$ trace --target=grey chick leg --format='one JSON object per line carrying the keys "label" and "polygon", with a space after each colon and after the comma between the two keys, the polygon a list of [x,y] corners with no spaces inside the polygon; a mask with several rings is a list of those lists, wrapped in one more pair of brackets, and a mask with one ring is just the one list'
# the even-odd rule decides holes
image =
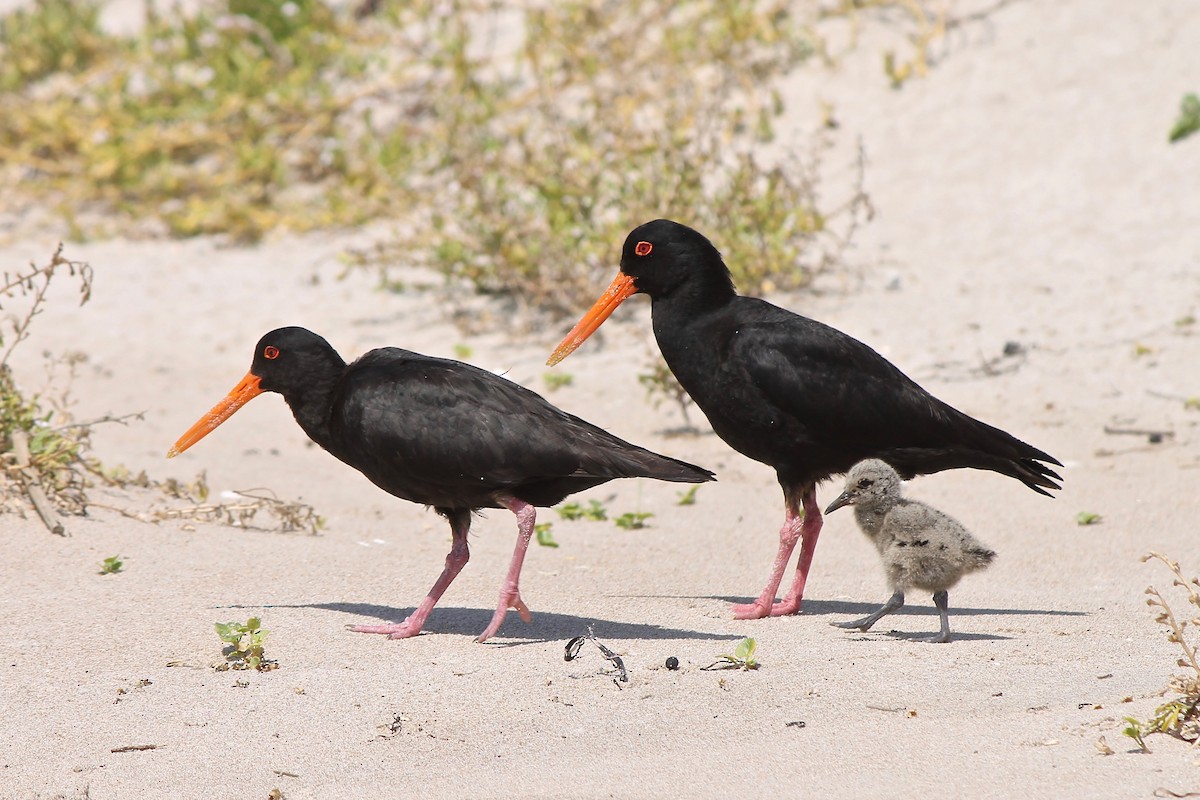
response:
{"label": "grey chick leg", "polygon": [[867,631],[882,617],[899,609],[904,605],[904,591],[896,590],[892,596],[878,610],[867,616],[859,619],[840,622],[830,622],[833,626],[849,629],[858,629],[863,632]]}
{"label": "grey chick leg", "polygon": [[921,641],[932,643],[947,643],[951,640],[951,636],[948,621],[948,592],[944,590],[933,593],[933,598],[935,605],[939,611],[940,619],[940,632],[933,636],[921,639]]}

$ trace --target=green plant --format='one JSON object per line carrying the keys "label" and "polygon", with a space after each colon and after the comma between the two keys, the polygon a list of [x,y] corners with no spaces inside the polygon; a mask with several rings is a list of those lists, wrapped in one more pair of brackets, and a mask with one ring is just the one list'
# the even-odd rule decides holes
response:
{"label": "green plant", "polygon": [[[677,217],[717,238],[741,288],[750,291],[804,286],[835,257],[845,241],[831,230],[830,218],[856,219],[864,204],[861,193],[839,209],[818,208],[809,160],[785,150],[768,160],[755,154],[774,137],[773,122],[784,109],[773,83],[814,53],[807,27],[784,0],[681,0],[569,0],[536,6],[509,18],[519,32],[517,50],[503,60],[487,60],[472,45],[487,25],[460,14],[470,4],[450,1],[446,26],[439,31],[447,47],[429,62],[444,90],[429,97],[429,110],[444,153],[432,166],[440,204],[393,242],[393,250],[487,293],[501,293],[520,304],[574,315],[611,276],[619,243],[632,225],[659,216]],[[386,250],[372,263],[386,275],[396,261]]]}
{"label": "green plant", "polygon": [[257,617],[251,617],[244,623],[231,622],[214,624],[217,634],[226,645],[222,650],[226,661],[214,667],[220,671],[231,669],[240,670],[251,669],[261,671],[268,671],[277,667],[277,662],[264,658],[264,643],[270,632],[261,627],[261,620]]}
{"label": "green plant", "polygon": [[0,18],[0,91],[10,91],[58,72],[76,74],[85,70],[103,55],[109,44],[99,25],[101,4],[93,0],[37,0],[26,7],[18,8]]}
{"label": "green plant", "polygon": [[685,491],[677,492],[677,500],[676,505],[681,506],[687,506],[694,505],[696,501],[696,496],[699,486],[700,485],[695,485]]}
{"label": "green plant", "polygon": [[[1148,750],[1143,737],[1153,733],[1165,733],[1189,742],[1200,743],[1200,642],[1188,641],[1187,626],[1200,627],[1200,615],[1190,619],[1178,617],[1163,594],[1151,585],[1146,590],[1148,606],[1156,610],[1155,621],[1168,627],[1167,640],[1179,645],[1183,655],[1175,664],[1188,669],[1187,674],[1172,676],[1169,686],[1179,696],[1157,707],[1153,717],[1145,723],[1131,716],[1124,717],[1128,725],[1122,732],[1133,740],[1144,750]],[[1200,612],[1200,578],[1185,578],[1177,562],[1157,552],[1152,552],[1142,557],[1143,562],[1156,559],[1164,564],[1174,576],[1172,586],[1182,588],[1187,602]]]}
{"label": "green plant", "polygon": [[566,503],[556,508],[561,518],[570,521],[580,519],[586,519],[590,521],[602,521],[607,519],[607,510],[601,502],[596,500],[590,500],[586,507],[577,502]]}
{"label": "green plant", "polygon": [[[85,263],[65,259],[61,245],[44,265],[33,264],[14,273],[5,272],[0,287],[0,301],[21,300],[25,308],[11,317],[9,333],[0,332],[0,452],[5,454],[8,468],[0,472],[0,481],[16,481],[49,529],[64,535],[66,531],[52,510],[82,515],[86,506],[86,486],[96,464],[83,456],[90,443],[90,424],[71,424],[65,420],[66,395],[56,398],[26,394],[18,385],[9,363],[12,353],[29,335],[33,320],[43,311],[49,289],[56,276],[64,273],[78,281],[82,306],[91,296],[92,268]],[[65,362],[72,371],[78,359],[67,358]]]}
{"label": "green plant", "polygon": [[703,668],[707,670],[720,669],[740,669],[745,671],[758,669],[759,663],[754,657],[756,643],[754,639],[749,637],[740,641],[732,654],[725,654],[720,656],[717,662]]}
{"label": "green plant", "polygon": [[574,378],[572,374],[564,372],[547,372],[542,375],[548,391],[552,392],[558,389],[572,385]]}
{"label": "green plant", "polygon": [[114,574],[120,572],[123,566],[123,562],[119,556],[111,556],[106,558],[101,562],[100,567],[99,574],[103,575]]}
{"label": "green plant", "polygon": [[1200,130],[1200,97],[1195,93],[1189,93],[1182,98],[1180,106],[1180,115],[1173,125],[1169,134],[1169,141],[1173,143],[1181,140]]}
{"label": "green plant", "polygon": [[647,372],[639,373],[637,377],[640,384],[646,388],[646,396],[656,410],[664,400],[673,401],[678,405],[686,427],[694,429],[687,410],[693,403],[691,397],[678,381],[661,356],[652,356]]}
{"label": "green plant", "polygon": [[1092,512],[1082,511],[1077,514],[1075,518],[1077,525],[1082,526],[1087,526],[1097,524],[1103,520],[1102,515]]}
{"label": "green plant", "polygon": [[537,543],[542,546],[554,548],[560,547],[553,537],[551,522],[537,523],[534,528]]}
{"label": "green plant", "polygon": [[1122,734],[1134,740],[1143,751],[1150,752],[1144,740],[1144,733],[1142,723],[1137,719],[1131,716],[1126,716],[1122,719],[1127,723],[1126,727],[1122,730]]}
{"label": "green plant", "polygon": [[455,358],[461,360],[466,360],[472,357],[473,351],[471,347],[462,343],[458,343],[454,345],[453,350]]}
{"label": "green plant", "polygon": [[649,512],[626,512],[615,518],[614,522],[616,526],[626,530],[641,529],[646,527],[646,520],[654,515]]}

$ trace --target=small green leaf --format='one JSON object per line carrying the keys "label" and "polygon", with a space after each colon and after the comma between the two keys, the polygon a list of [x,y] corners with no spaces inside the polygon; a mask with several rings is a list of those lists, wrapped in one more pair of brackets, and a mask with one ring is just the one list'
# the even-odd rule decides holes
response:
{"label": "small green leaf", "polygon": [[577,520],[583,516],[583,510],[579,503],[575,502],[560,505],[556,510],[562,519],[570,521]]}
{"label": "small green leaf", "polygon": [[1097,513],[1085,511],[1081,511],[1076,516],[1076,521],[1079,526],[1086,526],[1096,524],[1102,521],[1102,516]]}
{"label": "small green leaf", "polygon": [[677,493],[678,498],[677,503],[678,506],[687,506],[694,505],[696,501],[696,494],[700,485],[696,485],[685,491]]}
{"label": "small green leaf", "polygon": [[1182,98],[1180,105],[1180,115],[1172,127],[1169,136],[1169,141],[1173,143],[1181,140],[1200,130],[1200,98],[1194,93],[1189,93]]}
{"label": "small green leaf", "polygon": [[1149,752],[1144,740],[1142,726],[1139,720],[1133,717],[1127,716],[1123,718],[1129,724],[1122,730],[1122,734],[1134,740],[1142,750]]}
{"label": "small green leaf", "polygon": [[215,628],[218,635],[222,640],[231,643],[236,643],[242,636],[241,626],[236,623],[231,622],[229,623],[216,623]]}
{"label": "small green leaf", "polygon": [[546,372],[543,376],[548,391],[552,391],[572,385],[573,381],[573,374],[562,372]]}
{"label": "small green leaf", "polygon": [[560,546],[554,539],[551,531],[552,523],[548,522],[535,524],[535,531],[537,543],[542,546],[556,548]]}
{"label": "small green leaf", "polygon": [[588,519],[594,521],[602,521],[607,519],[607,510],[600,501],[595,500],[591,500],[588,507],[583,510],[583,515]]}
{"label": "small green leaf", "polygon": [[752,638],[745,638],[739,643],[735,649],[734,654],[737,659],[743,661],[747,661],[752,657],[756,647],[756,641]]}
{"label": "small green leaf", "polygon": [[618,527],[627,530],[641,529],[646,527],[645,521],[654,515],[649,512],[627,512],[616,518],[614,522]]}

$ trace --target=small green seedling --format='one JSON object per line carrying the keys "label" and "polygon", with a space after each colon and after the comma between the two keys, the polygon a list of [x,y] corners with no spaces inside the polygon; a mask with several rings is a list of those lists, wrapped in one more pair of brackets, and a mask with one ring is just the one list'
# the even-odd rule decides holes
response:
{"label": "small green seedling", "polygon": [[619,527],[626,530],[642,529],[646,527],[646,520],[654,515],[649,512],[627,512],[614,519],[614,523]]}
{"label": "small green seedling", "polygon": [[696,501],[696,494],[700,485],[696,485],[683,492],[678,492],[677,494],[678,498],[677,503],[678,506],[687,506],[694,505]]}
{"label": "small green seedling", "polygon": [[540,523],[535,525],[534,529],[536,536],[537,543],[542,546],[556,548],[560,545],[554,540],[551,530],[552,524],[551,522]]}
{"label": "small green seedling", "polygon": [[[1143,721],[1131,716],[1124,717],[1127,724],[1122,733],[1136,742],[1143,750],[1149,752],[1143,737],[1149,734],[1164,733],[1194,744],[1200,740],[1200,643],[1194,636],[1200,617],[1189,618],[1171,607],[1168,598],[1151,585],[1146,590],[1148,606],[1155,610],[1155,621],[1167,627],[1167,639],[1181,647],[1182,655],[1175,664],[1188,670],[1187,674],[1172,676],[1168,689],[1180,695],[1158,706],[1150,719]],[[1143,562],[1153,558],[1160,560],[1173,574],[1172,586],[1183,590],[1186,604],[1200,608],[1200,578],[1187,578],[1177,562],[1156,551],[1141,557]],[[1188,625],[1192,626],[1192,638],[1188,634]]]}
{"label": "small green seedling", "polygon": [[1141,749],[1145,752],[1150,752],[1144,740],[1144,733],[1141,722],[1135,718],[1127,715],[1124,719],[1128,724],[1122,731],[1123,735],[1134,740]]}
{"label": "small green seedling", "polygon": [[1078,525],[1085,526],[1097,524],[1102,521],[1102,515],[1093,512],[1081,511],[1076,516],[1076,521]]}
{"label": "small green seedling", "polygon": [[592,521],[602,521],[607,519],[607,509],[598,500],[591,500],[586,507],[577,502],[566,503],[556,509],[562,518],[569,521],[583,518]]}
{"label": "small green seedling", "polygon": [[543,376],[548,391],[554,391],[558,389],[572,385],[574,379],[572,374],[561,372],[546,372]]}
{"label": "small green seedling", "polygon": [[215,666],[218,671],[232,669],[239,670],[252,669],[265,672],[274,669],[278,666],[277,662],[264,658],[263,647],[269,631],[262,629],[260,618],[252,617],[245,624],[234,622],[214,624],[216,631],[221,640],[227,643],[223,651],[227,662]]}
{"label": "small green seedling", "polygon": [[1181,140],[1200,130],[1200,96],[1194,93],[1189,93],[1182,98],[1180,106],[1180,115],[1174,124],[1169,135],[1169,141],[1173,143]]}
{"label": "small green seedling", "polygon": [[456,358],[460,360],[465,360],[471,358],[473,351],[471,347],[465,344],[459,343],[453,346],[453,351]]}
{"label": "small green seedling", "polygon": [[123,562],[120,556],[118,555],[106,558],[101,562],[100,567],[99,574],[104,575],[115,574],[121,571],[123,566]]}
{"label": "small green seedling", "polygon": [[724,654],[714,663],[702,669],[708,670],[725,669],[740,669],[745,671],[758,669],[759,664],[754,658],[756,643],[753,638],[747,637],[738,643],[733,654]]}

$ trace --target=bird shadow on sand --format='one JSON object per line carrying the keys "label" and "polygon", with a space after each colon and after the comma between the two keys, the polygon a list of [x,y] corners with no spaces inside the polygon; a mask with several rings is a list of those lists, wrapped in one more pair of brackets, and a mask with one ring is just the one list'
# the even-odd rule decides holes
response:
{"label": "bird shadow on sand", "polygon": [[[934,621],[934,629],[923,631],[872,630],[873,635],[856,632],[854,636],[848,637],[851,641],[875,642],[890,638],[896,641],[919,641],[936,634],[936,613],[932,617]],[[953,641],[1012,641],[1014,637],[983,633],[975,633],[952,630],[951,636]]]}
{"label": "bird shadow on sand", "polygon": [[[878,602],[863,602],[804,599],[800,616],[843,615],[862,616],[878,609],[886,598],[881,597]],[[1078,617],[1088,616],[1090,612],[1067,610],[974,608],[960,607],[951,604],[950,611],[951,618],[959,616],[1064,616]],[[936,618],[937,613],[935,607],[920,602],[909,603],[889,616],[918,615],[929,615]],[[709,596],[704,598],[692,598],[719,600],[739,604],[752,602],[757,598],[751,597]],[[923,599],[928,602],[928,597]]]}
{"label": "bird shadow on sand", "polygon": [[[533,620],[526,625],[515,612],[510,612],[499,632],[488,643],[506,647],[564,640],[587,634],[590,628],[597,637],[604,639],[683,640],[739,640],[741,636],[671,628],[643,623],[634,623],[553,613],[532,609]],[[437,608],[424,625],[422,634],[450,634],[476,636],[488,626],[495,609],[457,608]],[[355,624],[374,618],[390,623],[404,620],[412,610],[374,604],[334,602],[273,607],[312,608],[344,613],[356,617]]]}

